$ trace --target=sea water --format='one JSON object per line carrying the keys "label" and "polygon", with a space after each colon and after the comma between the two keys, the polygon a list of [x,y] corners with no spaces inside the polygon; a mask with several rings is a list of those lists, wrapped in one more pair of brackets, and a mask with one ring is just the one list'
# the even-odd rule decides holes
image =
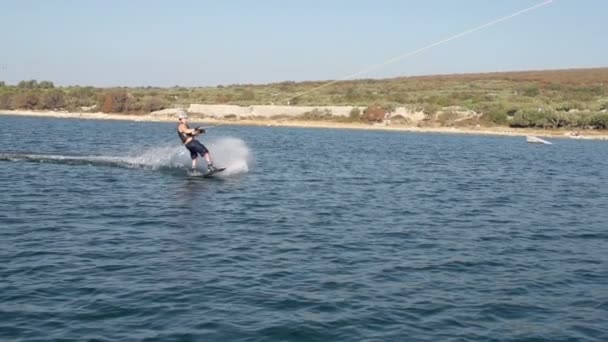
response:
{"label": "sea water", "polygon": [[209,180],[189,173],[190,158],[170,123],[71,120],[0,116],[0,340],[209,341],[516,341],[607,341],[608,337],[608,142],[555,139],[553,145],[526,144],[525,138],[427,134],[326,129],[220,126],[200,137],[226,171]]}

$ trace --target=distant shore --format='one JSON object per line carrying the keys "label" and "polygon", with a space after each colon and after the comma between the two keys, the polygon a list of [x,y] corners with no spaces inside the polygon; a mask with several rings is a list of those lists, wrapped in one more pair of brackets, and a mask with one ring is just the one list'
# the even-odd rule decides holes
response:
{"label": "distant shore", "polygon": [[[199,118],[195,116],[189,121],[194,122],[203,122],[211,124],[282,127],[348,129],[375,130],[430,133],[459,134],[482,135],[511,136],[535,136],[553,138],[608,140],[608,131],[582,130],[576,136],[573,130],[539,129],[527,129],[504,127],[419,127],[414,125],[386,124],[344,123],[333,121],[329,121],[270,119],[266,118],[254,119],[233,119]],[[28,116],[58,118],[104,120],[117,120],[141,122],[176,122],[175,115],[152,115],[118,114],[74,112],[51,111],[3,110],[0,115]]]}

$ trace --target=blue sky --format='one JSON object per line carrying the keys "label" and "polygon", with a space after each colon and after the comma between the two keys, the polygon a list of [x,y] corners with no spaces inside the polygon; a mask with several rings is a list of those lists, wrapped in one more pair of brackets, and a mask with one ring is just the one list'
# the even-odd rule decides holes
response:
{"label": "blue sky", "polygon": [[[0,0],[0,80],[12,84],[24,79],[50,80],[59,85],[126,86],[211,86],[223,84],[339,79],[378,63],[536,4],[543,0],[314,0],[300,1],[278,0],[218,0],[214,1],[106,0]],[[608,66],[608,0],[554,0],[552,4],[467,36],[447,43],[361,76],[375,78],[435,74]]]}

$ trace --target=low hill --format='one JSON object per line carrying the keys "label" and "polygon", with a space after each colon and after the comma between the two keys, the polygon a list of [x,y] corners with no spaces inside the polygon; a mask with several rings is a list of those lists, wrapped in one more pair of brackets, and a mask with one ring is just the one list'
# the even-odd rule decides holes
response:
{"label": "low hill", "polygon": [[[608,128],[608,68],[581,69],[531,71],[401,77],[388,79],[366,79],[336,82],[328,85],[328,81],[308,82],[294,82],[290,81],[261,85],[246,84],[222,85],[215,87],[177,87],[165,88],[149,87],[127,88],[55,87],[52,82],[24,81],[15,86],[0,84],[0,109],[55,110],[81,111],[86,110],[119,113],[147,113],[173,107],[188,107],[193,104],[217,104],[247,106],[262,105],[319,106],[352,106],[393,113],[398,107],[410,112],[422,112],[428,117],[426,121],[444,125],[459,123],[466,125],[508,125],[514,127],[547,127]],[[477,115],[468,115],[468,120],[449,120],[455,113],[473,112]],[[331,115],[309,115],[304,117],[312,120],[331,119]],[[357,120],[366,117],[364,112],[352,114],[351,120]],[[375,121],[379,115],[372,115]]]}

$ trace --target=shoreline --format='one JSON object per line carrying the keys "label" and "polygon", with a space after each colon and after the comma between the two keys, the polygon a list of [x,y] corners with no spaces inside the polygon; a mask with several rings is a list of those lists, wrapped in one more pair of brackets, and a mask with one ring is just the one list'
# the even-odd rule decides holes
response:
{"label": "shoreline", "polygon": [[[580,136],[571,136],[572,130],[515,129],[508,127],[420,127],[416,126],[355,123],[344,123],[332,121],[293,120],[257,119],[244,119],[232,120],[209,118],[200,118],[193,116],[191,121],[225,125],[261,126],[268,127],[288,127],[328,129],[347,129],[426,133],[453,134],[462,134],[484,136],[536,136],[550,138],[596,140],[608,140],[608,131],[594,131],[588,130],[582,131]],[[70,119],[105,120],[131,121],[138,122],[176,122],[174,115],[150,115],[92,113],[77,112],[45,111],[4,110],[0,112],[0,116],[23,116]]]}

